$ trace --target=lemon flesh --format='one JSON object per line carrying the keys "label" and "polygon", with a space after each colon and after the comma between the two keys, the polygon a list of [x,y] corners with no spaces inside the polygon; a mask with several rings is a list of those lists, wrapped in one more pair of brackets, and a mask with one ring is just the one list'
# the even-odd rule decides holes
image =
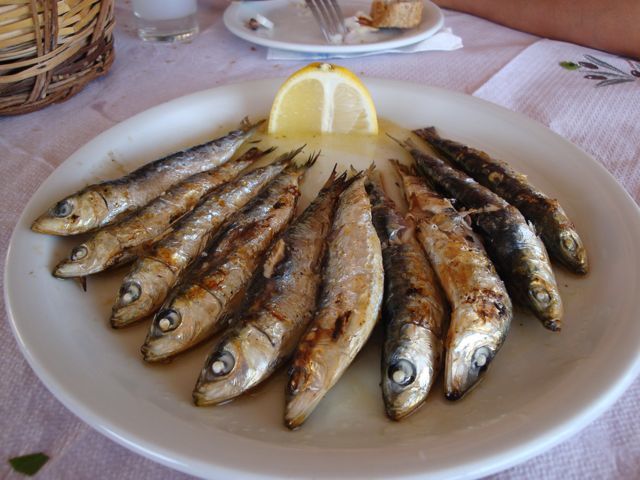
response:
{"label": "lemon flesh", "polygon": [[377,115],[370,94],[358,77],[346,68],[325,63],[313,63],[296,72],[284,82],[277,93],[272,106],[268,129],[270,134],[320,133],[325,134],[355,134],[376,135],[378,131]]}

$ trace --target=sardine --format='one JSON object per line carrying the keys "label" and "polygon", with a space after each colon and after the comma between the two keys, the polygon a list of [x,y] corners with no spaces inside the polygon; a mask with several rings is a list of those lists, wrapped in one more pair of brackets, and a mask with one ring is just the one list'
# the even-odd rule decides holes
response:
{"label": "sardine", "polygon": [[443,161],[421,151],[410,139],[401,143],[412,154],[420,172],[432,181],[437,187],[469,209],[467,213],[475,226],[483,236],[485,247],[514,298],[529,308],[545,327],[553,331],[560,331],[563,308],[555,277],[544,245],[519,211],[503,199],[462,172],[451,167]]}
{"label": "sardine", "polygon": [[193,393],[194,402],[198,405],[218,404],[234,398],[268,378],[292,353],[314,314],[321,279],[320,272],[325,250],[326,237],[330,229],[337,198],[345,187],[345,174],[336,178],[335,169],[316,198],[276,242],[271,247],[265,261],[262,274],[256,279],[253,300],[238,316],[237,326],[224,336],[206,360]]}
{"label": "sardine", "polygon": [[382,391],[387,415],[394,420],[399,420],[414,412],[423,404],[436,377],[440,373],[443,344],[442,334],[448,314],[447,304],[432,268],[414,234],[413,224],[401,215],[392,200],[388,198],[379,180],[371,176],[365,185],[371,201],[373,222],[381,242],[385,277],[383,319],[385,326],[385,335],[382,359]]}
{"label": "sardine", "polygon": [[530,183],[525,175],[514,170],[505,162],[494,159],[484,152],[439,136],[434,127],[430,127],[413,131],[448,159],[480,183],[494,192],[519,209],[526,219],[532,222],[552,257],[575,273],[586,274],[589,268],[586,249],[573,224],[557,200],[549,197]]}
{"label": "sardine", "polygon": [[111,324],[114,328],[120,328],[152,315],[162,304],[170,290],[177,284],[188,267],[196,260],[209,244],[221,225],[260,192],[260,190],[284,170],[301,149],[283,154],[276,162],[248,173],[237,179],[222,186],[189,214],[177,223],[170,234],[154,245],[149,252],[139,258],[123,281],[112,311]]}
{"label": "sardine", "polygon": [[145,165],[123,177],[113,180],[91,185],[73,194],[58,202],[34,222],[31,228],[36,232],[57,235],[72,235],[88,232],[116,222],[147,204],[172,186],[197,173],[212,169],[228,161],[245,140],[249,138],[263,121],[251,125],[246,118],[239,128],[218,139],[170,155]]}
{"label": "sardine", "polygon": [[290,166],[271,183],[265,192],[249,204],[244,209],[224,232],[221,240],[207,256],[176,289],[166,301],[154,319],[141,351],[146,361],[155,362],[170,358],[208,339],[227,325],[231,306],[237,298],[242,293],[261,263],[261,259],[271,243],[293,218],[299,195],[299,182],[307,167],[312,164],[313,160],[301,166]]}
{"label": "sardine", "polygon": [[299,427],[311,413],[323,397],[339,379],[368,339],[379,317],[383,294],[383,269],[380,243],[371,219],[371,207],[364,185],[366,172],[360,172],[340,197],[328,242],[327,261],[323,274],[323,281],[318,310],[309,328],[303,337],[294,354],[286,391],[285,425],[292,429]]}
{"label": "sardine", "polygon": [[445,394],[448,399],[454,400],[459,398],[475,385],[496,355],[504,342],[509,330],[512,317],[512,305],[505,286],[487,255],[481,241],[464,219],[454,208],[449,201],[427,187],[424,180],[416,175],[413,170],[394,161],[394,166],[401,179],[402,186],[409,210],[408,216],[415,224],[417,237],[428,257],[448,299],[451,309],[451,321],[445,341]]}
{"label": "sardine", "polygon": [[262,151],[254,146],[237,159],[214,169],[193,175],[186,180],[172,187],[140,210],[119,223],[107,226],[97,232],[88,240],[73,248],[68,258],[62,261],[55,269],[53,275],[62,278],[83,276],[100,272],[112,266],[122,264],[134,258],[170,231],[171,225],[185,214],[194,209],[198,202],[217,187],[232,180],[255,161],[275,149]]}

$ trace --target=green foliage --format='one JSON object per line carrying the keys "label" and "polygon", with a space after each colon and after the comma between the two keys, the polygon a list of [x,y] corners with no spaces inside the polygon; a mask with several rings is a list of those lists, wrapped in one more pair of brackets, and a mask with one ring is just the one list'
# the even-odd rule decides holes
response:
{"label": "green foliage", "polygon": [[16,457],[9,459],[9,462],[15,471],[30,476],[35,475],[50,458],[44,453],[35,453],[32,454]]}
{"label": "green foliage", "polygon": [[576,70],[580,68],[580,65],[576,63],[568,61],[561,61],[563,62],[559,62],[559,65],[564,68],[568,70]]}

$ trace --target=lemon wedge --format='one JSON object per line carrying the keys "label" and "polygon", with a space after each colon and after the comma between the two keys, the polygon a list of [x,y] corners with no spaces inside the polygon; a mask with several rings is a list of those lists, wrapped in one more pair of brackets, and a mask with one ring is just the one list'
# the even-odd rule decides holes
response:
{"label": "lemon wedge", "polygon": [[280,87],[273,102],[269,119],[268,132],[275,135],[299,133],[347,134],[377,135],[378,131],[376,110],[368,90],[354,73],[343,67],[326,63],[317,62],[308,65],[291,75]]}

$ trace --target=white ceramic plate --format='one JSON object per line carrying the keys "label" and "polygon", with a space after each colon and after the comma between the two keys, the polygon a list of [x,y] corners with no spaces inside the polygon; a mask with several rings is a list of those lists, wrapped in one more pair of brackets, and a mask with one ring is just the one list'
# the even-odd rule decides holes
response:
{"label": "white ceramic plate", "polygon": [[[461,478],[483,475],[511,466],[555,444],[593,420],[622,393],[639,371],[640,333],[637,310],[637,293],[640,289],[640,216],[634,202],[599,164],[576,147],[535,122],[494,105],[466,95],[408,83],[366,79],[380,115],[408,128],[437,124],[445,134],[477,146],[512,163],[542,189],[560,199],[581,233],[591,254],[592,274],[581,279],[556,269],[566,309],[565,329],[558,335],[545,330],[534,319],[519,311],[508,339],[482,384],[464,399],[455,403],[445,401],[438,383],[422,410],[399,424],[384,417],[379,385],[379,346],[373,339],[300,431],[289,432],[282,425],[284,379],[282,374],[245,398],[221,407],[195,408],[190,401],[191,390],[208,349],[200,347],[167,366],[146,366],[137,352],[147,329],[143,324],[126,331],[112,331],[106,322],[123,270],[89,280],[86,294],[74,282],[53,279],[49,271],[75,242],[32,233],[29,223],[56,200],[99,178],[112,177],[159,156],[221,132],[246,114],[256,117],[265,115],[281,79],[226,86],[190,95],[150,109],[102,133],[71,156],[43,183],[26,207],[11,240],[5,271],[6,303],[12,327],[24,355],[43,382],[69,409],[102,433],[133,450],[176,469],[210,478],[307,476],[352,478],[397,477]],[[334,159],[328,159],[321,164],[328,168]]]}
{"label": "white ceramic plate", "polygon": [[[423,40],[434,34],[443,26],[443,15],[440,9],[430,1],[424,0],[423,16],[420,24],[415,28],[406,30],[394,29],[381,30],[357,43],[334,45],[327,44],[310,10],[306,8],[302,0],[268,0],[266,1],[255,1],[233,2],[224,12],[223,20],[226,27],[235,35],[250,42],[267,47],[303,52],[326,53],[358,53],[397,48],[413,44]],[[369,14],[371,0],[344,0],[339,3],[345,17],[353,16],[359,11]],[[272,30],[261,28],[255,31],[248,28],[247,23],[257,12],[273,22],[275,26]]]}

